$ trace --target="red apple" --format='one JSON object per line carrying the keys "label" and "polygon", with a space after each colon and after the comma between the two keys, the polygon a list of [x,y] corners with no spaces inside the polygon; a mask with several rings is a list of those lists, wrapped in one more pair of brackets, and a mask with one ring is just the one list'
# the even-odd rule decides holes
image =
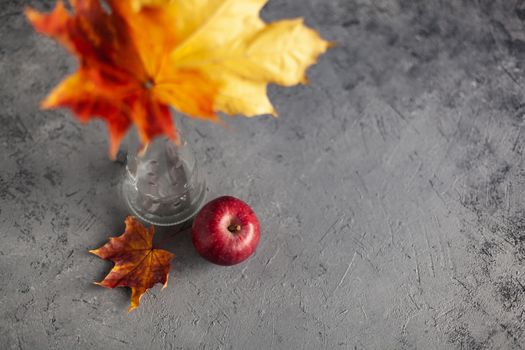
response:
{"label": "red apple", "polygon": [[229,196],[224,196],[213,200],[205,205],[197,215],[193,223],[192,230],[192,237],[193,243],[198,253],[203,257],[213,263],[220,265],[234,265],[243,261],[253,254],[259,242],[260,236],[260,224],[253,210],[244,202],[236,198]]}

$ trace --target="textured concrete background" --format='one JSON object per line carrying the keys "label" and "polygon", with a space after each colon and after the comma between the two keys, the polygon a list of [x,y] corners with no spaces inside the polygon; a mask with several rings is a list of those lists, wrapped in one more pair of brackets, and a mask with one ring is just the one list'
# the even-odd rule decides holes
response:
{"label": "textured concrete background", "polygon": [[[56,44],[35,34],[20,14],[27,1],[1,0],[0,5],[0,344],[1,349],[388,349],[519,349],[525,347],[525,171],[524,157],[525,99],[523,94],[525,47],[525,2],[513,0],[272,0],[262,13],[266,20],[302,16],[326,37],[339,43],[309,74],[312,86],[287,89],[271,87],[270,94],[282,118],[231,119],[225,128],[190,120],[181,121],[207,176],[211,197],[222,194],[236,195],[250,203],[261,218],[263,233],[257,254],[245,263],[228,269],[205,263],[192,249],[188,231],[168,230],[157,236],[176,255],[167,289],[152,288],[135,312],[127,314],[130,292],[125,289],[107,290],[94,285],[112,266],[86,252],[122,232],[125,213],[116,193],[122,166],[108,161],[106,131],[100,121],[81,127],[66,111],[46,112],[37,110],[38,101],[65,75],[76,65]],[[32,1],[38,9],[50,8],[50,1]]]}

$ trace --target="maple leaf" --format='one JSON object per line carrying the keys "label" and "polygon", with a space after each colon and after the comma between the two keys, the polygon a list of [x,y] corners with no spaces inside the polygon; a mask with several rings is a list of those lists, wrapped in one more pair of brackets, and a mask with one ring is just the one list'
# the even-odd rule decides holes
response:
{"label": "maple leaf", "polygon": [[126,218],[125,223],[126,227],[124,233],[118,237],[113,237],[103,246],[95,250],[89,251],[103,259],[112,261],[116,264],[103,281],[95,283],[101,286],[110,288],[121,287],[130,287],[132,290],[130,312],[137,307],[143,294],[157,283],[163,284],[163,289],[167,285],[170,263],[175,255],[165,250],[157,249],[153,249],[152,245],[152,241],[154,233],[154,226],[147,229],[138,221],[132,216]]}
{"label": "maple leaf", "polygon": [[259,12],[268,0],[106,0],[111,11],[105,12],[98,0],[70,0],[74,12],[70,14],[59,0],[53,12],[44,14],[29,8],[25,14],[37,30],[58,40],[81,61],[79,70],[61,83],[42,103],[43,108],[68,107],[86,122],[96,115],[108,122],[111,141],[110,154],[114,156],[125,133],[132,124],[136,125],[143,145],[157,135],[164,134],[173,139],[176,135],[168,106],[172,106],[188,116],[216,120],[216,112],[251,116],[276,113],[266,94],[267,83],[273,83],[288,86],[306,82],[305,71],[330,46],[315,31],[304,26],[301,19],[279,21],[268,24],[260,19]]}

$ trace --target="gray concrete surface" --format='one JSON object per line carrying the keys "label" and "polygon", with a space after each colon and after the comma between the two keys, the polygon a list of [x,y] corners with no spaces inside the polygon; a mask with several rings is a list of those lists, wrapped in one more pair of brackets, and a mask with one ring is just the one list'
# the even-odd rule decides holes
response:
{"label": "gray concrete surface", "polygon": [[[91,284],[104,276],[112,265],[86,252],[105,242],[108,236],[122,232],[125,212],[116,192],[122,165],[108,161],[105,128],[99,121],[83,127],[65,111],[40,112],[36,105],[61,78],[76,67],[73,59],[54,43],[35,34],[20,14],[27,1],[1,0],[0,11],[0,348],[7,349],[519,349],[525,347],[525,172],[523,153],[525,142],[524,60],[525,56],[525,2],[513,0],[427,0],[272,0],[262,14],[267,19],[303,16],[327,38],[340,43],[309,72],[311,86],[286,89],[271,86],[270,94],[282,118],[231,119],[224,128],[198,121],[177,119],[194,147],[207,177],[211,198],[223,193],[247,200],[257,212],[264,232],[256,256],[239,266],[224,268],[205,263],[193,250],[187,230],[165,230],[156,237],[176,255],[167,289],[154,288],[145,296],[139,309],[128,315],[129,290],[107,290]],[[40,9],[49,8],[50,1],[32,1]]]}

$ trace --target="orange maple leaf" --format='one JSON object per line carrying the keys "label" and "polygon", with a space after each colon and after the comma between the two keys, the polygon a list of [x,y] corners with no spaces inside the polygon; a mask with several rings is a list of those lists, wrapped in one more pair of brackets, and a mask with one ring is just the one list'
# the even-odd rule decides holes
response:
{"label": "orange maple leaf", "polygon": [[162,283],[164,288],[166,287],[170,268],[170,263],[175,255],[165,250],[157,249],[153,249],[152,245],[152,241],[154,233],[154,226],[147,229],[138,221],[132,216],[126,218],[125,223],[126,227],[124,233],[118,237],[113,237],[103,246],[95,250],[89,251],[103,259],[112,261],[116,264],[103,281],[95,283],[99,285],[110,288],[121,287],[130,287],[132,290],[130,312],[137,307],[143,294],[157,283]]}
{"label": "orange maple leaf", "polygon": [[251,116],[276,113],[266,94],[267,83],[273,83],[288,86],[306,82],[305,71],[330,46],[316,32],[304,26],[301,19],[279,21],[268,24],[260,19],[259,12],[268,0],[106,0],[111,10],[106,12],[97,0],[71,0],[72,13],[68,12],[60,0],[52,12],[43,14],[30,8],[26,10],[27,17],[38,31],[56,39],[81,60],[79,70],[64,80],[42,103],[43,108],[68,107],[86,122],[96,115],[108,123],[111,138],[110,153],[113,157],[124,134],[132,124],[136,124],[141,142],[146,145],[156,135],[164,134],[173,139],[176,135],[169,109],[170,105],[190,116],[216,120],[215,112]]}

